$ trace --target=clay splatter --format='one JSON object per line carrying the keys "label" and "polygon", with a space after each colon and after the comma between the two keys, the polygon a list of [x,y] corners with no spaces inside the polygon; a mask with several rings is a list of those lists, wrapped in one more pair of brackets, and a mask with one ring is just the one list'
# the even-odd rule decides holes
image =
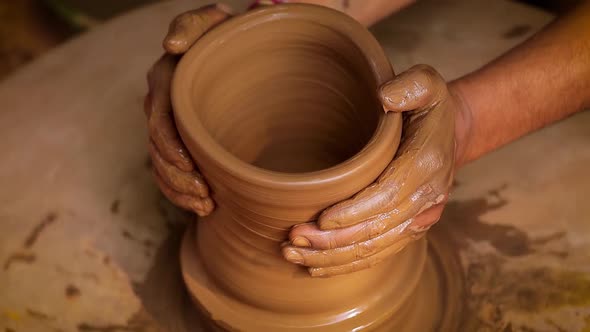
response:
{"label": "clay splatter", "polygon": [[90,280],[96,283],[100,282],[99,281],[99,279],[97,275],[93,273],[89,272],[85,272],[81,274],[81,277],[85,279]]}
{"label": "clay splatter", "polygon": [[118,214],[120,205],[120,200],[116,199],[111,204],[110,208],[110,212],[113,214]]}
{"label": "clay splatter", "polygon": [[[489,255],[478,257],[477,262],[473,262],[467,267],[466,280],[466,288],[469,295],[468,307],[470,322],[465,325],[465,330],[476,330],[475,326],[488,328],[492,330],[506,330],[509,323],[506,318],[506,313],[537,316],[541,312],[558,310],[563,307],[580,306],[590,306],[590,279],[585,274],[578,272],[541,267],[521,270],[509,270],[504,267],[505,259],[495,255]],[[513,330],[524,331],[528,330],[535,331],[534,327],[520,326],[513,326]]]}
{"label": "clay splatter", "polygon": [[[487,197],[478,198],[472,200],[459,202],[455,201],[449,202],[441,219],[453,224],[455,228],[460,229],[465,239],[469,239],[477,241],[487,241],[497,250],[502,254],[508,256],[515,257],[527,255],[534,253],[537,248],[551,241],[558,240],[565,236],[565,232],[558,232],[547,236],[530,239],[526,233],[508,223],[504,224],[489,224],[482,221],[480,217],[487,212],[499,209],[505,206],[509,202],[501,196],[500,192],[507,187],[503,186],[497,189],[490,190]],[[559,256],[564,253],[555,252]]]}
{"label": "clay splatter", "polygon": [[70,284],[70,285],[67,286],[65,290],[65,294],[68,299],[73,299],[78,298],[81,294],[80,289],[75,286]]}
{"label": "clay splatter", "polygon": [[[480,218],[486,213],[504,207],[508,202],[500,193],[507,188],[503,187],[489,192],[486,197],[470,200],[449,203],[442,218],[441,223],[448,223],[454,230],[457,243],[469,257],[464,263],[467,296],[466,307],[467,312],[462,331],[538,331],[532,323],[513,322],[507,315],[516,313],[524,317],[537,317],[544,312],[554,311],[565,307],[590,306],[590,278],[581,272],[545,266],[539,266],[524,268],[508,268],[506,263],[525,255],[542,255],[549,256],[557,254],[543,249],[543,245],[553,241],[562,241],[566,237],[566,232],[556,232],[547,236],[531,238],[525,232],[508,224],[487,224]],[[479,252],[470,245],[470,239],[472,243],[487,242],[496,249],[497,253]],[[564,326],[552,326],[557,332]],[[559,253],[560,258],[568,253]],[[544,324],[551,323],[546,318]]]}
{"label": "clay splatter", "polygon": [[31,264],[32,263],[36,260],[36,255],[32,253],[27,253],[17,252],[8,257],[5,262],[3,268],[6,272],[11,266],[11,265],[18,262],[19,263]]}
{"label": "clay splatter", "polygon": [[148,249],[153,247],[154,243],[149,239],[147,239],[143,241],[144,246]]}
{"label": "clay splatter", "polygon": [[127,230],[123,230],[122,233],[121,233],[124,238],[131,240],[135,240],[135,239],[132,234],[128,231]]}
{"label": "clay splatter", "polygon": [[123,237],[129,240],[134,241],[135,241],[142,244],[145,248],[147,253],[146,255],[149,256],[149,249],[153,248],[154,244],[154,242],[153,241],[149,239],[141,240],[136,237],[128,231],[124,229],[121,233]]}
{"label": "clay splatter", "polygon": [[49,225],[56,221],[58,215],[54,212],[49,212],[40,222],[30,233],[25,240],[23,246],[26,248],[30,248],[34,245],[42,231]]}
{"label": "clay splatter", "polygon": [[55,320],[55,317],[53,317],[39,311],[28,308],[27,307],[26,311],[28,315],[37,319],[44,320]]}

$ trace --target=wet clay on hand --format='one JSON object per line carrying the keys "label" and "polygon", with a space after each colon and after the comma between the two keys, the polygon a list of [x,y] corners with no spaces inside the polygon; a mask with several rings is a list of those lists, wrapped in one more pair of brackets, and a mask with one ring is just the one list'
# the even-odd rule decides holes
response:
{"label": "wet clay on hand", "polygon": [[370,267],[392,256],[414,240],[421,238],[431,225],[439,219],[453,178],[455,159],[455,106],[442,77],[431,67],[419,65],[401,74],[380,88],[380,96],[386,112],[404,112],[403,138],[396,157],[374,183],[351,198],[326,209],[320,216],[318,222],[295,226],[290,235],[290,245],[283,248],[284,256],[292,262],[310,267],[310,273],[315,276],[327,276],[353,272]]}
{"label": "wet clay on hand", "polygon": [[322,7],[290,4],[258,9],[225,22],[198,39],[180,61],[173,78],[172,91],[174,118],[182,139],[210,187],[210,192],[217,206],[211,215],[198,222],[184,237],[181,259],[184,279],[197,307],[207,314],[212,329],[250,331],[384,331],[401,330],[426,331],[436,329],[441,321],[443,288],[424,240],[416,241],[395,257],[369,269],[330,278],[312,278],[306,269],[282,259],[281,247],[293,225],[315,221],[324,209],[353,195],[374,182],[387,168],[396,153],[401,136],[402,118],[399,113],[384,113],[377,87],[393,79],[393,71],[383,51],[369,32],[346,15]]}
{"label": "wet clay on hand", "polygon": [[226,8],[220,5],[212,5],[178,15],[172,22],[168,33],[163,43],[166,53],[154,65],[148,73],[148,85],[149,91],[145,99],[144,110],[148,120],[150,139],[148,147],[153,166],[154,177],[161,191],[173,202],[178,206],[196,213],[201,216],[206,216],[213,210],[214,204],[209,195],[209,189],[201,175],[197,170],[183,143],[180,139],[172,115],[172,107],[170,97],[170,88],[173,74],[178,61],[177,55],[182,54],[188,50],[196,40],[209,30],[230,17]]}

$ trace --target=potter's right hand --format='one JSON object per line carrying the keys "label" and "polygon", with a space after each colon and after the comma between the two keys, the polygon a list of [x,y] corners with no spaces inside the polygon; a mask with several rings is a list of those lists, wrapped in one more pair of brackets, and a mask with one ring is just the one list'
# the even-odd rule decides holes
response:
{"label": "potter's right hand", "polygon": [[376,181],[351,198],[326,209],[315,223],[308,223],[295,226],[289,234],[290,243],[283,248],[283,254],[288,261],[308,267],[312,276],[330,276],[353,272],[370,267],[391,257],[413,241],[420,238],[440,217],[447,199],[456,166],[462,162],[470,129],[470,112],[461,101],[460,97],[449,88],[443,78],[431,67],[418,65],[402,73],[381,87],[380,96],[385,112],[404,112],[403,136],[397,155]]}
{"label": "potter's right hand", "polygon": [[153,66],[148,74],[149,91],[145,99],[144,110],[148,120],[149,138],[149,151],[153,165],[153,172],[158,185],[167,198],[180,207],[194,212],[201,216],[206,216],[213,210],[214,204],[209,195],[208,187],[195,165],[180,138],[173,119],[170,95],[170,86],[175,67],[180,56],[186,52],[202,35],[212,28],[230,17],[227,10],[223,7],[218,5],[212,5],[186,12],[176,17],[172,22],[163,43],[166,52]]}

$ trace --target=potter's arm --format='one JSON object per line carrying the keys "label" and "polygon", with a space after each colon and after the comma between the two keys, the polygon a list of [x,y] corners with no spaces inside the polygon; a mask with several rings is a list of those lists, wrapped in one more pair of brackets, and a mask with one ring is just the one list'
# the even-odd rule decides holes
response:
{"label": "potter's arm", "polygon": [[420,65],[400,74],[380,88],[379,93],[385,112],[405,112],[402,141],[395,158],[375,182],[351,198],[326,209],[320,216],[318,222],[298,225],[290,232],[290,243],[282,248],[286,259],[294,263],[307,266],[312,276],[329,276],[353,272],[370,267],[400,251],[409,243],[423,236],[430,226],[438,220],[448,196],[448,192],[453,176],[457,149],[455,119],[462,118],[455,100],[441,76],[431,67]]}
{"label": "potter's arm", "polygon": [[[529,132],[589,105],[588,40],[590,40],[587,16],[589,6],[586,2],[577,12],[562,19],[545,30],[536,37],[483,69],[454,82],[449,87],[431,67],[419,66],[401,74],[379,91],[386,111],[405,112],[404,139],[400,152],[377,182],[351,199],[338,204],[323,213],[318,223],[302,225],[293,229],[290,235],[291,244],[283,248],[286,258],[295,263],[306,265],[314,275],[330,275],[350,272],[371,266],[400,250],[410,241],[419,237],[440,217],[455,167]],[[152,142],[150,148],[157,180],[163,192],[178,205],[206,216],[214,207],[206,187],[178,137],[170,111],[169,86],[176,59],[172,54],[181,54],[208,29],[230,16],[214,6],[212,17],[201,15],[203,8],[174,22],[165,46],[169,54],[160,59],[149,75],[150,93],[145,100]]]}
{"label": "potter's arm", "polygon": [[[381,89],[382,101],[386,110],[405,112],[404,136],[401,150],[378,181],[355,196],[324,211],[318,222],[295,227],[290,234],[290,244],[283,248],[284,257],[292,262],[308,266],[312,275],[326,276],[350,272],[369,267],[394,254],[440,218],[454,169],[450,155],[455,154],[454,167],[458,167],[524,135],[590,106],[590,1],[586,1],[577,10],[553,23],[534,37],[483,68],[447,86],[432,68],[418,66],[400,75]],[[445,142],[455,142],[456,149],[452,151]],[[454,135],[442,128],[452,128],[454,123]]]}
{"label": "potter's arm", "polygon": [[585,1],[575,10],[554,22],[527,41],[481,69],[450,84],[451,89],[457,92],[462,98],[471,115],[470,133],[462,162],[469,162],[524,135],[564,118],[578,111],[590,108],[590,1]]}
{"label": "potter's arm", "polygon": [[416,0],[342,0],[288,0],[287,2],[309,3],[316,4],[332,8],[343,12],[354,18],[365,26],[370,26],[405,7],[415,2]]}

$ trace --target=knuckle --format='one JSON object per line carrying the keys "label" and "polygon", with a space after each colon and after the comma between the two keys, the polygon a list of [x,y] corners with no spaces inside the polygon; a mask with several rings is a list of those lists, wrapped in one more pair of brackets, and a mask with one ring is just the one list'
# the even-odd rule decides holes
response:
{"label": "knuckle", "polygon": [[435,176],[445,170],[450,170],[451,158],[452,154],[447,153],[441,149],[429,149],[418,158],[417,163],[421,169],[423,169],[428,175]]}
{"label": "knuckle", "polygon": [[355,260],[357,260],[365,258],[373,254],[374,252],[374,247],[371,242],[360,242],[362,243],[357,243],[353,244],[353,252]]}
{"label": "knuckle", "polygon": [[388,229],[388,225],[385,218],[381,216],[378,217],[378,218],[368,223],[369,224],[365,227],[368,240],[378,236],[382,234]]}
{"label": "knuckle", "polygon": [[435,191],[433,187],[430,183],[428,183],[422,186],[418,189],[418,193],[422,196],[429,196]]}
{"label": "knuckle", "polygon": [[331,249],[338,248],[339,246],[339,242],[337,236],[333,233],[335,232],[329,232],[327,235],[326,240],[327,238],[327,248]]}

